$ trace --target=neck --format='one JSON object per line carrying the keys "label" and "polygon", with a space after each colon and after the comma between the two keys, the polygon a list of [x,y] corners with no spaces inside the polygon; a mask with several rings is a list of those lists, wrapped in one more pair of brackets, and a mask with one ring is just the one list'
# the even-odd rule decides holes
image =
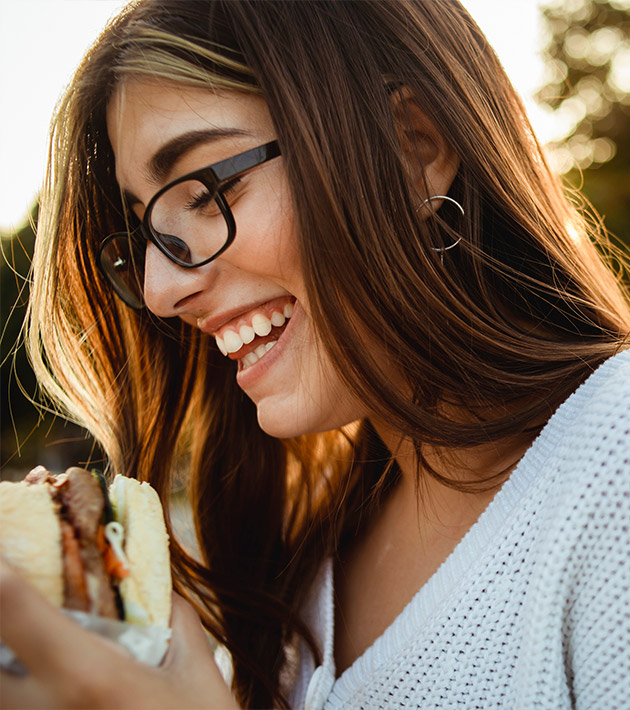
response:
{"label": "neck", "polygon": [[[381,422],[372,420],[372,424],[398,464],[401,474],[399,479],[364,516],[358,533],[347,537],[345,545],[339,550],[335,573],[336,605],[335,657],[338,671],[343,670],[374,641],[399,614],[413,596],[435,573],[478,519],[494,496],[498,487],[507,477],[526,447],[505,443],[466,450],[449,451],[424,448],[422,463],[418,459],[413,443]],[[473,484],[473,492],[446,485],[427,470],[426,463],[438,475],[459,484]],[[493,486],[480,481],[499,473]]]}
{"label": "neck", "polygon": [[[507,478],[531,443],[529,439],[511,439],[466,449],[448,450],[425,446],[422,454],[426,463],[437,476],[431,474],[425,465],[420,465],[413,442],[394,431],[384,423],[372,421],[373,426],[392,454],[401,472],[401,479],[391,495],[393,505],[408,506],[410,511],[413,503],[420,524],[432,521],[432,523],[468,527],[472,524],[494,496],[498,489]],[[453,482],[454,486],[445,484],[440,478]]]}

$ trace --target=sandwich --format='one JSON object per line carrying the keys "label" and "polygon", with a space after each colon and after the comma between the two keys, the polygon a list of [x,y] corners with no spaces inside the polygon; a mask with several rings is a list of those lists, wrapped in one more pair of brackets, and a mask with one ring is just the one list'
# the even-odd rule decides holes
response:
{"label": "sandwich", "polygon": [[74,467],[56,477],[40,465],[19,482],[0,482],[0,554],[56,606],[140,625],[169,628],[172,589],[168,540],[161,503],[155,490],[149,485],[118,474],[109,488],[101,474]]}

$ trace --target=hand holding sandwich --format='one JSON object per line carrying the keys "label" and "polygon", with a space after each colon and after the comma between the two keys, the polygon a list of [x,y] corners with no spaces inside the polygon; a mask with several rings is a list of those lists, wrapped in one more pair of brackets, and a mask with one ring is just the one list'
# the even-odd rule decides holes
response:
{"label": "hand holding sandwich", "polygon": [[[168,541],[160,500],[152,487],[118,475],[109,490],[100,476],[75,467],[56,477],[40,466],[19,483],[0,482],[0,559],[1,641],[12,650],[26,670],[26,675],[13,675],[3,670],[0,696],[1,708],[106,708],[227,708],[236,706],[217,669],[205,633],[194,610],[181,597],[172,598]],[[157,638],[141,654],[135,642],[125,648],[78,625],[67,613],[80,617],[91,628],[102,628],[102,621],[125,634],[114,637],[124,643],[142,627],[149,638]],[[173,633],[168,653],[159,668],[151,667],[163,657],[169,624]],[[146,664],[129,656],[130,650]]]}
{"label": "hand holding sandwich", "polygon": [[171,622],[173,635],[167,656],[160,667],[155,668],[131,659],[122,648],[82,628],[65,616],[5,563],[0,562],[0,613],[2,620],[2,638],[17,654],[28,670],[28,676],[14,676],[2,670],[0,686],[0,706],[5,709],[32,708],[126,708],[138,710],[143,708],[191,710],[198,708],[233,708],[237,707],[217,668],[204,631],[193,608],[180,597],[174,595]]}

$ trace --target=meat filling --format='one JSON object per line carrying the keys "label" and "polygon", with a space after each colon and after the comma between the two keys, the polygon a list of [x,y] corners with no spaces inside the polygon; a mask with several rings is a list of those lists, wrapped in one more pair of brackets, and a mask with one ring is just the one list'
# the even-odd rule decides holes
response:
{"label": "meat filling", "polygon": [[91,606],[86,583],[85,571],[79,544],[72,525],[64,519],[60,521],[62,535],[63,557],[64,591],[64,607],[89,613]]}
{"label": "meat filling", "polygon": [[120,615],[115,592],[110,582],[98,543],[98,536],[105,503],[99,483],[87,470],[73,467],[57,477],[53,476],[43,467],[39,467],[28,474],[25,480],[32,484],[50,484],[49,490],[53,499],[60,507],[64,572],[64,607],[90,612],[104,617],[118,619]]}

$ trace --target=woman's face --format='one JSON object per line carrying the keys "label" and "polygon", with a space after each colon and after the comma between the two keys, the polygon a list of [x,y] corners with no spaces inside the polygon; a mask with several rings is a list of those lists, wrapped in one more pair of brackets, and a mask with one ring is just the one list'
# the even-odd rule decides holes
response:
{"label": "woman's face", "polygon": [[[272,436],[285,437],[336,428],[366,415],[360,402],[346,391],[317,338],[311,319],[298,253],[291,199],[282,156],[251,169],[226,195],[236,223],[236,238],[229,248],[212,262],[194,269],[181,268],[166,258],[151,242],[147,245],[145,273],[145,300],[149,309],[159,317],[177,317],[216,337],[219,348],[238,364],[237,383],[257,406],[259,425]],[[118,89],[108,109],[108,130],[116,160],[116,174],[120,187],[133,196],[131,207],[140,218],[156,190],[177,177],[276,139],[267,108],[262,98],[235,93],[218,94],[200,89],[153,83],[127,82]],[[157,178],[154,159],[159,153],[162,170]]]}

